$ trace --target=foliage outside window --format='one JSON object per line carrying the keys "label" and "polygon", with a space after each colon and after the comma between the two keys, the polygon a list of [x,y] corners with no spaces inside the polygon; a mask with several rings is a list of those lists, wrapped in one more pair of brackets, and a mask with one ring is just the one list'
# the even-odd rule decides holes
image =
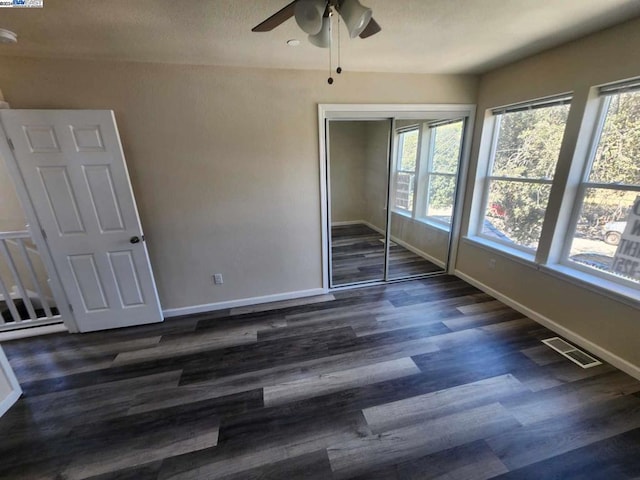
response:
{"label": "foliage outside window", "polygon": [[420,220],[436,222],[447,229],[451,223],[454,204],[464,125],[464,120],[458,120],[432,123],[424,123],[419,126],[399,131],[397,135],[396,168],[394,179],[393,206],[396,211]]}
{"label": "foliage outside window", "polygon": [[416,168],[418,153],[419,130],[417,128],[402,132],[398,136],[397,168],[395,178],[395,207],[404,211],[412,212],[414,207]]}
{"label": "foliage outside window", "polygon": [[462,138],[464,122],[460,120],[454,122],[431,127],[432,153],[428,167],[427,178],[427,195],[424,215],[433,220],[449,224],[452,220],[456,189],[458,168],[462,144]]}
{"label": "foliage outside window", "polygon": [[[584,179],[579,188],[574,217],[575,231],[569,239],[564,258],[565,263],[580,268],[585,268],[592,273],[603,274],[612,280],[636,286],[640,285],[640,273],[635,271],[640,268],[640,232],[635,242],[634,225],[628,226],[631,211],[640,193],[640,91],[615,91],[601,94],[602,120],[594,136],[594,147],[585,172]],[[636,269],[613,268],[616,255],[627,252],[632,264],[636,258]]]}
{"label": "foliage outside window", "polygon": [[486,178],[484,216],[480,229],[481,235],[514,247],[532,251],[537,249],[541,234],[544,219],[569,110],[568,97],[550,102],[520,106],[500,112],[496,112],[493,148],[489,166],[489,174]]}

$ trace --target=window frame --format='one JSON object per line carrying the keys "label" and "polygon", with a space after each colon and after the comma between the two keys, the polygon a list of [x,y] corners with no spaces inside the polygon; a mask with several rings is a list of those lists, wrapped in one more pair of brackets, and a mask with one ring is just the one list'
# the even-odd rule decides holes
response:
{"label": "window frame", "polygon": [[[390,209],[395,213],[413,218],[415,217],[415,211],[417,203],[421,154],[422,128],[420,124],[416,124],[400,128],[396,130],[395,155],[393,177],[393,204]],[[418,135],[415,165],[415,169],[413,172],[401,169],[403,160],[402,155],[404,147],[404,142],[400,140],[402,136],[413,131],[417,131]],[[413,202],[411,208],[405,208],[398,206],[396,202],[398,190],[398,174],[402,173],[409,174],[413,174]],[[408,193],[411,194],[411,189]]]}
{"label": "window frame", "polygon": [[[557,265],[563,270],[571,270],[600,279],[607,283],[640,292],[640,284],[613,273],[595,268],[570,259],[572,246],[588,189],[627,191],[636,192],[640,197],[640,185],[593,182],[589,179],[600,143],[607,118],[612,98],[616,95],[631,91],[640,91],[640,78],[632,89],[624,89],[628,82],[610,84],[599,88],[598,97],[597,120],[590,133],[590,142],[587,156],[583,160],[581,176],[573,197],[569,226],[564,237]],[[616,288],[599,284],[600,287],[610,291],[616,291]],[[615,87],[620,84],[620,88]]]}
{"label": "window frame", "polygon": [[[420,203],[425,207],[420,210],[424,213],[418,216],[418,217],[428,223],[432,223],[435,226],[448,230],[453,220],[453,212],[455,209],[455,200],[457,196],[458,182],[459,172],[464,140],[465,122],[463,118],[433,122],[424,125],[429,131],[429,142],[426,171],[424,173],[424,192]],[[458,162],[455,173],[439,172],[434,169],[434,160],[436,144],[436,129],[442,127],[457,123],[461,123],[461,135],[459,147]],[[444,177],[453,179],[455,184],[452,199],[453,203],[452,208],[452,212],[449,223],[428,214],[430,203],[430,195],[433,177]]]}
{"label": "window frame", "polygon": [[[524,183],[535,185],[548,185],[551,191],[553,187],[559,162],[559,157],[556,162],[552,179],[501,176],[492,175],[495,164],[498,140],[504,114],[563,105],[571,105],[573,98],[573,93],[565,93],[522,102],[507,106],[490,109],[491,127],[491,134],[487,160],[481,180],[481,195],[480,208],[476,213],[475,227],[473,231],[473,237],[481,239],[482,243],[495,244],[495,249],[529,260],[534,261],[539,250],[542,232],[536,249],[513,242],[509,242],[497,237],[484,233],[484,227],[492,182],[498,181]],[[549,204],[545,208],[545,219],[546,214]],[[543,230],[545,220],[543,217]],[[563,136],[566,131],[566,124]]]}
{"label": "window frame", "polygon": [[[460,118],[422,122],[397,128],[395,132],[396,139],[395,144],[395,154],[393,174],[393,196],[394,202],[391,206],[392,212],[447,232],[451,231],[453,220],[453,211],[451,221],[447,222],[426,214],[429,206],[429,195],[432,177],[444,177],[453,178],[456,183],[452,200],[454,212],[458,192],[461,163],[464,152],[465,133],[467,128],[467,122],[464,116]],[[397,173],[413,173],[400,169],[403,144],[399,139],[402,134],[418,130],[418,142],[416,156],[416,169],[414,175],[413,204],[410,210],[399,207],[394,203],[397,195]],[[433,160],[435,152],[435,143],[436,137],[433,129],[455,123],[461,123],[461,134],[458,161],[455,173],[438,172],[433,169]]]}

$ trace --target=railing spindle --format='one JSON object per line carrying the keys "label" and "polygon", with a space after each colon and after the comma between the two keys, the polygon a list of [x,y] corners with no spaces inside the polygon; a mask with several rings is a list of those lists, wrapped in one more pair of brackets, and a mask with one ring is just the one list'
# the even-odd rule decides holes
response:
{"label": "railing spindle", "polygon": [[8,248],[5,240],[0,240],[0,253],[4,254],[7,263],[16,283],[15,284],[19,294],[21,297],[31,320],[37,320],[38,317],[36,313],[30,298],[26,291],[13,258]]}
{"label": "railing spindle", "polygon": [[37,275],[34,267],[25,245],[24,239],[17,239],[16,241],[22,258],[29,272],[31,280],[36,290],[36,292],[45,312],[47,318],[51,318],[53,315],[40,282],[37,277]]}
{"label": "railing spindle", "polygon": [[[15,323],[21,322],[21,318],[19,314],[7,288],[0,275],[0,293],[3,297],[4,301],[8,307],[13,319]],[[2,318],[2,324],[6,323]]]}

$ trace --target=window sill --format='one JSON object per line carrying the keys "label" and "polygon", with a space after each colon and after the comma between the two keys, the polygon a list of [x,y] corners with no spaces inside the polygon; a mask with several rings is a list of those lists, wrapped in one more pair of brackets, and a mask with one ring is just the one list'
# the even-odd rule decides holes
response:
{"label": "window sill", "polygon": [[517,249],[510,248],[498,243],[479,237],[463,237],[463,242],[483,249],[491,253],[500,255],[523,265],[549,275],[573,285],[606,297],[634,308],[640,308],[640,291],[636,289],[616,283],[571,267],[559,264],[549,265],[542,265],[535,263],[535,256]]}
{"label": "window sill", "polygon": [[412,217],[410,213],[396,210],[392,210],[392,213],[400,216],[412,222],[417,223],[428,226],[432,228],[443,232],[444,233],[450,233],[450,225],[434,221],[426,217],[416,218]]}
{"label": "window sill", "polygon": [[394,208],[393,210],[392,208],[392,213],[399,215],[408,219],[413,219],[412,214],[411,212]]}

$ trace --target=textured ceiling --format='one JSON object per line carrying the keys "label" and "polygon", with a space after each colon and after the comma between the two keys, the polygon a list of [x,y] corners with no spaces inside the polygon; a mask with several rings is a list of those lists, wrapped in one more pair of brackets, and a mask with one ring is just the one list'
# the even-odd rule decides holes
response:
{"label": "textured ceiling", "polygon": [[[287,4],[289,0],[44,0],[44,9],[0,9],[0,28],[10,29],[19,34],[19,45],[0,46],[0,55],[123,60],[131,61],[305,69],[328,69],[329,51],[310,45],[292,18],[272,32],[251,33],[252,27]],[[382,71],[428,73],[479,73],[640,15],[640,0],[361,0],[370,7],[384,31],[370,38],[350,40],[344,29],[342,33],[342,67],[354,71]],[[288,47],[285,42],[293,37],[303,41],[299,47]]]}

